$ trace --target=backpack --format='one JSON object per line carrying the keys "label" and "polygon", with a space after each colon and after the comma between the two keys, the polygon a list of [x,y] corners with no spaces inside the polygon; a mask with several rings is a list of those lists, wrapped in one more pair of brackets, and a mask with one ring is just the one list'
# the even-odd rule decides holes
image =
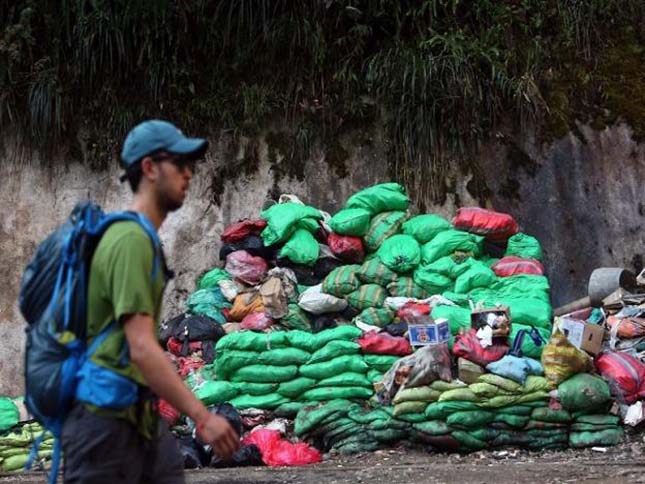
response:
{"label": "backpack", "polygon": [[[122,408],[136,401],[138,388],[135,382],[90,362],[89,358],[101,344],[116,325],[115,320],[96,336],[88,348],[87,343],[87,295],[91,260],[100,239],[111,224],[122,221],[138,222],[150,238],[155,254],[151,277],[155,278],[160,267],[166,276],[172,277],[166,266],[160,241],[155,229],[146,217],[138,213],[126,211],[107,214],[96,204],[85,200],[76,205],[68,219],[39,245],[33,258],[24,271],[19,297],[19,307],[28,324],[25,354],[25,403],[29,411],[55,438],[49,482],[55,484],[60,462],[60,437],[64,421],[76,399],[102,407]],[[38,448],[45,435],[44,431],[34,444],[26,468],[30,468],[37,455]]]}

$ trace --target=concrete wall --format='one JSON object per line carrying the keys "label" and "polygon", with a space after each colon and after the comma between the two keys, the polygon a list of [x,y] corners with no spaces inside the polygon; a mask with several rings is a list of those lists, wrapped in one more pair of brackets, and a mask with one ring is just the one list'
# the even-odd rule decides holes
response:
{"label": "concrete wall", "polygon": [[[513,214],[526,232],[539,237],[544,247],[546,265],[552,282],[554,303],[559,304],[585,295],[587,277],[594,267],[602,265],[642,265],[645,237],[643,230],[645,197],[642,188],[645,177],[645,146],[636,144],[631,138],[629,129],[623,126],[600,132],[582,128],[583,139],[570,136],[548,147],[537,146],[530,138],[509,144],[490,145],[482,153],[486,182],[491,189],[490,206]],[[348,176],[340,180],[316,150],[305,163],[306,178],[302,181],[276,176],[266,143],[260,138],[257,171],[225,182],[222,193],[214,194],[210,184],[218,169],[227,164],[238,165],[244,157],[244,144],[233,156],[225,139],[213,147],[210,158],[198,170],[185,206],[168,218],[161,231],[169,260],[178,275],[166,291],[165,314],[172,314],[179,310],[186,297],[194,288],[195,276],[217,264],[219,236],[226,225],[243,217],[256,216],[271,192],[293,193],[308,203],[331,212],[338,210],[353,191],[387,179],[385,156],[386,140],[373,133],[369,142],[353,147],[350,138],[341,142],[350,155],[346,162]],[[0,336],[4,349],[0,354],[0,394],[16,395],[22,393],[22,347],[24,343],[24,327],[16,303],[21,274],[37,243],[66,217],[77,200],[90,196],[109,210],[126,206],[130,198],[128,187],[117,183],[118,168],[95,172],[71,158],[50,168],[35,155],[5,140],[0,169],[0,274]],[[456,200],[463,206],[477,204],[465,187],[470,178],[459,174],[456,189],[443,206],[430,209],[446,216],[454,214]]]}

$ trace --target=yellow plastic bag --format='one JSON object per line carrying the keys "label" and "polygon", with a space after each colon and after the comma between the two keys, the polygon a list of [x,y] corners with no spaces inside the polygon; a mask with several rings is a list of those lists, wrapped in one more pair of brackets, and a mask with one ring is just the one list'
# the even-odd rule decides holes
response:
{"label": "yellow plastic bag", "polygon": [[563,381],[576,374],[586,372],[592,368],[591,360],[587,354],[570,343],[565,335],[561,331],[556,330],[543,351],[541,360],[544,370],[545,377],[555,385],[559,385]]}

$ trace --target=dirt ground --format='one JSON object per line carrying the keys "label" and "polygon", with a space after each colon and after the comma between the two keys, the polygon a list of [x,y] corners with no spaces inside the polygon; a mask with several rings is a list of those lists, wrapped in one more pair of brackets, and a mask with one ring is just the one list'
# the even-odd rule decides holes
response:
{"label": "dirt ground", "polygon": [[[467,455],[427,453],[421,450],[398,448],[353,456],[326,455],[323,463],[311,466],[292,468],[270,468],[262,467],[187,471],[187,484],[223,483],[232,484],[385,484],[404,483],[408,484],[460,482],[498,484],[525,483],[564,483],[571,482],[606,483],[645,482],[645,434],[635,434],[630,436],[625,444],[602,451],[589,449],[541,452],[528,452],[510,449],[499,451],[486,451]],[[0,483],[32,484],[45,482],[44,474],[39,473],[0,475]]]}

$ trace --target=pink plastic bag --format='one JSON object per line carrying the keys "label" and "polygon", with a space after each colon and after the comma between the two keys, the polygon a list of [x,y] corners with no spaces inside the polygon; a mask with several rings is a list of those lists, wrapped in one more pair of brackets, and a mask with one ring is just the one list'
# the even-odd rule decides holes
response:
{"label": "pink plastic bag", "polygon": [[515,275],[527,274],[536,275],[544,275],[544,269],[541,263],[534,259],[517,257],[515,256],[506,256],[498,261],[491,267],[497,276],[502,277],[507,277]]}
{"label": "pink plastic bag", "polygon": [[361,337],[358,341],[362,349],[364,354],[377,354],[403,356],[411,354],[413,350],[407,338],[393,336],[387,333],[368,332]]}
{"label": "pink plastic bag", "polygon": [[263,462],[269,466],[295,466],[312,464],[320,462],[322,459],[319,451],[312,447],[304,443],[292,443],[287,440],[282,438],[279,431],[273,430],[262,429],[251,433],[242,440],[242,445],[248,445],[253,444],[257,446],[262,455]]}
{"label": "pink plastic bag", "polygon": [[477,207],[465,207],[459,209],[452,221],[453,226],[457,229],[485,236],[490,240],[506,240],[519,231],[518,225],[511,215],[497,212]]}
{"label": "pink plastic bag", "polygon": [[267,329],[273,325],[274,321],[264,312],[251,312],[244,317],[240,324],[241,329],[244,329],[256,331],[263,331]]}
{"label": "pink plastic bag", "polygon": [[226,260],[225,270],[234,277],[248,284],[253,285],[259,284],[265,277],[268,270],[267,262],[263,258],[254,256],[243,250],[239,250],[231,253],[227,255]]}

